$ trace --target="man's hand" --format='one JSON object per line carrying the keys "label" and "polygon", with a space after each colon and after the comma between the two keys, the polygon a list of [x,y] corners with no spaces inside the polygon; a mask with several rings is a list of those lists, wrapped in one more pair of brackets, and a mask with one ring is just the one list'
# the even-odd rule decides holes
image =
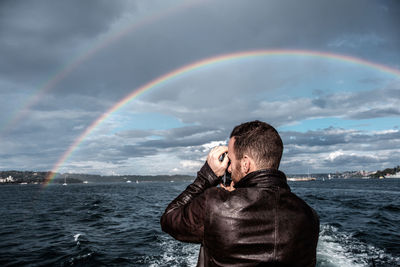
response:
{"label": "man's hand", "polygon": [[228,191],[233,191],[235,190],[234,183],[232,180],[229,186],[226,186],[222,183],[220,183],[220,187]]}
{"label": "man's hand", "polygon": [[228,165],[229,160],[227,156],[225,156],[222,162],[219,160],[222,154],[226,153],[228,151],[228,147],[226,146],[217,146],[212,149],[209,153],[207,158],[207,162],[210,167],[216,176],[220,177],[220,176],[224,175],[226,169]]}

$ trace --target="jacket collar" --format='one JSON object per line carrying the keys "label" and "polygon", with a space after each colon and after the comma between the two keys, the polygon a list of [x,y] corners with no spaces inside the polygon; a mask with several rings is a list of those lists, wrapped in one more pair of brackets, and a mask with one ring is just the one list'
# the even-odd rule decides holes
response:
{"label": "jacket collar", "polygon": [[282,172],[278,170],[274,169],[265,169],[261,170],[258,170],[250,173],[245,176],[234,186],[235,188],[252,187],[272,187],[276,186],[281,187],[288,187],[287,182],[286,175]]}

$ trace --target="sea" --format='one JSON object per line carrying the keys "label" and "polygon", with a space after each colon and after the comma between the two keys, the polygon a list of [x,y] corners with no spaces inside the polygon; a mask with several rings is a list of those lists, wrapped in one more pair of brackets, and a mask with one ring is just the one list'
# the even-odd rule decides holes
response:
{"label": "sea", "polygon": [[[0,266],[196,266],[199,244],[180,243],[161,231],[159,221],[161,215],[169,202],[185,189],[189,182],[145,182],[141,183],[115,183],[69,184],[65,186],[56,184],[45,187],[38,185],[0,185]],[[300,182],[289,182],[292,191],[303,199],[316,210],[320,217],[320,232],[317,253],[317,266],[400,266],[400,179],[340,179],[324,180],[320,179],[316,181]]]}

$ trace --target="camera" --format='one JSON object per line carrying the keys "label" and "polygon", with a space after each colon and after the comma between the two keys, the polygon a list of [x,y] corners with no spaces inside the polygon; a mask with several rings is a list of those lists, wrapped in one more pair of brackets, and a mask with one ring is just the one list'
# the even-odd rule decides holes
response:
{"label": "camera", "polygon": [[[225,186],[229,186],[230,185],[232,180],[231,177],[231,173],[229,172],[228,171],[229,166],[231,162],[230,163],[230,159],[227,166],[227,167],[223,176],[222,177],[222,181]],[[226,152],[220,156],[219,160],[222,162],[224,159],[226,155],[227,157],[227,152]]]}

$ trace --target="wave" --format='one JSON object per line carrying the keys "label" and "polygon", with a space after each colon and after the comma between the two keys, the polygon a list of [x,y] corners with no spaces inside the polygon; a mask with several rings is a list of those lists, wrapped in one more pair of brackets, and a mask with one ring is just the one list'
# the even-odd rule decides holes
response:
{"label": "wave", "polygon": [[400,257],[396,257],[370,244],[361,241],[352,234],[348,234],[340,231],[334,226],[327,224],[325,225],[321,225],[317,253],[317,266],[338,266],[342,267],[353,266],[374,266],[375,264],[381,266],[400,266]]}
{"label": "wave", "polygon": [[198,253],[200,245],[185,243],[180,242],[175,240],[168,236],[159,236],[158,244],[160,249],[160,257],[153,260],[149,262],[149,266],[153,267],[160,266],[196,266],[198,257]]}
{"label": "wave", "polygon": [[[349,234],[342,232],[336,227],[325,223],[321,228],[317,250],[317,266],[322,267],[333,267],[337,266],[344,267],[373,266],[374,263],[378,266],[400,266],[400,257],[396,257],[370,244],[367,244],[357,239],[353,234]],[[160,251],[160,256],[152,258],[146,257],[142,259],[141,263],[147,263],[151,266],[196,266],[199,248],[199,245],[184,243],[175,240],[167,236],[158,236],[158,244]]]}
{"label": "wave", "polygon": [[[15,192],[15,187],[1,187],[1,195],[8,195],[0,209],[0,224],[4,227],[0,228],[0,266],[171,266],[196,266],[199,249],[199,245],[179,242],[161,231],[159,223],[159,218],[169,202],[186,187],[187,183],[154,183],[149,186],[131,187],[121,184],[65,187],[61,186],[54,186],[45,191],[31,204],[30,196],[36,194],[37,187],[24,187],[29,193],[22,191]],[[399,239],[400,204],[397,193],[385,194],[392,189],[400,192],[400,187],[391,183],[390,186],[372,181],[337,181],[333,184],[322,183],[298,184],[293,189],[311,205],[320,215],[321,224],[319,242],[317,250],[317,266],[372,266],[400,266]],[[366,187],[383,189],[372,191],[357,189]],[[344,188],[332,190],[332,186]],[[317,185],[317,189],[307,187]],[[355,189],[349,192],[348,187]]]}

